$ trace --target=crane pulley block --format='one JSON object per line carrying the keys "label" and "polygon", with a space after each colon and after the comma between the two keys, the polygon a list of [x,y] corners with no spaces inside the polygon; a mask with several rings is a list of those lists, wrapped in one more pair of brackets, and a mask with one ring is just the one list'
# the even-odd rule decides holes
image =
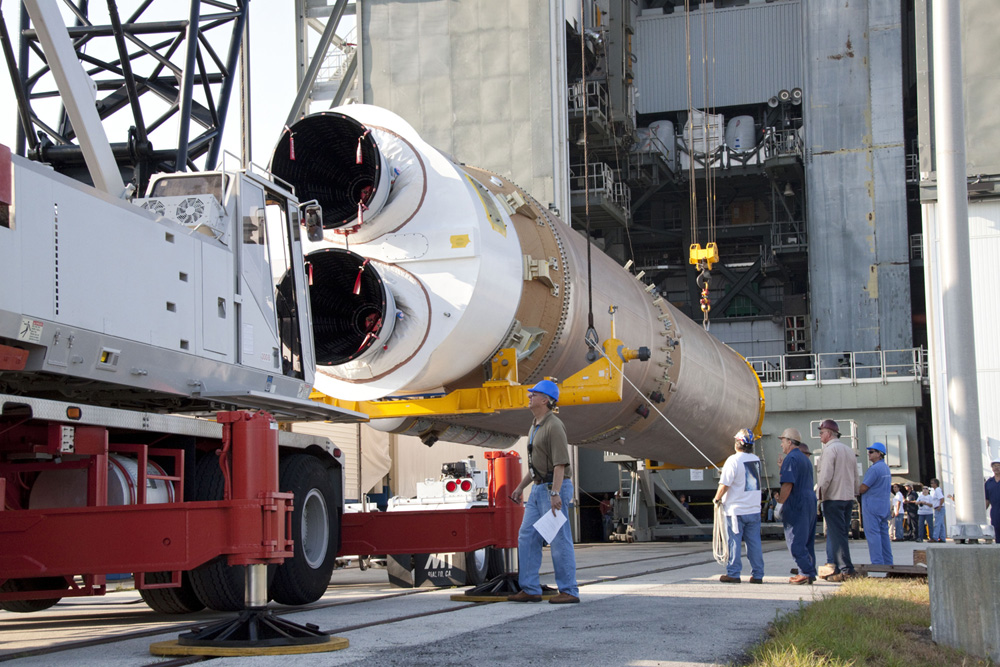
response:
{"label": "crane pulley block", "polygon": [[713,264],[720,261],[717,244],[713,242],[706,244],[704,250],[700,244],[690,244],[690,250],[689,263],[696,266],[703,262],[707,263],[707,268],[711,269]]}

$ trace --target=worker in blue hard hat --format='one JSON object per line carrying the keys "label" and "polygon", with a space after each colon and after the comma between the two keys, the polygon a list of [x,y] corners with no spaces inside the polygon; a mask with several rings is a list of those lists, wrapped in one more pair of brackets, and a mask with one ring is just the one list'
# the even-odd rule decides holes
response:
{"label": "worker in blue hard hat", "polygon": [[893,565],[893,558],[888,527],[888,523],[891,513],[891,473],[885,461],[887,450],[882,442],[874,442],[866,449],[870,465],[865,474],[859,489],[862,507],[862,520],[870,557],[872,564]]}
{"label": "worker in blue hard hat", "polygon": [[[544,540],[534,524],[548,512],[560,513],[568,520],[568,508],[574,496],[567,436],[564,423],[553,413],[559,398],[559,388],[552,380],[542,380],[528,391],[529,409],[533,416],[528,442],[528,471],[511,495],[512,501],[521,502],[524,489],[531,485],[530,494],[524,502],[524,514],[518,537],[519,577],[520,593],[508,596],[508,600],[518,602],[539,602],[543,598],[539,575]],[[552,562],[559,593],[548,601],[553,604],[579,603],[573,542],[569,521],[565,521],[550,541]]]}

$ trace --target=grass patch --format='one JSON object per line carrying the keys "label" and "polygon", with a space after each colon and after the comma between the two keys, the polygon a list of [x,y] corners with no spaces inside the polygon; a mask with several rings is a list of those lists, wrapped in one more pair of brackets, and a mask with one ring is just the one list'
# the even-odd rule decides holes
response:
{"label": "grass patch", "polygon": [[857,578],[845,582],[837,593],[814,602],[776,619],[768,629],[769,640],[751,649],[742,664],[752,667],[913,667],[991,667],[994,663],[933,642],[930,631],[931,617],[928,586],[925,580],[903,579]]}

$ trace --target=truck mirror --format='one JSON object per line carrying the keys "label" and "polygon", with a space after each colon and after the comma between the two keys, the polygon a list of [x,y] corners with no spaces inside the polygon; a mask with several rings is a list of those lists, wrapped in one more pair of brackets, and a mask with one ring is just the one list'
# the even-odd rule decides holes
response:
{"label": "truck mirror", "polygon": [[304,203],[305,222],[307,229],[307,237],[310,241],[315,242],[322,241],[323,237],[322,212],[322,207],[314,200],[305,204]]}

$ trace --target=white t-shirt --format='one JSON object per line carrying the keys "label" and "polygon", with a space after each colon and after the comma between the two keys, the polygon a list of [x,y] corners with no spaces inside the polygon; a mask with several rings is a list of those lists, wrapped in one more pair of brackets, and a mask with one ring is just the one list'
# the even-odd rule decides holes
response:
{"label": "white t-shirt", "polygon": [[727,459],[722,469],[720,484],[730,487],[722,498],[725,514],[729,516],[738,516],[752,514],[761,514],[761,466],[759,457],[751,453],[740,452],[734,454]]}
{"label": "white t-shirt", "polygon": [[939,487],[931,489],[931,496],[934,500],[934,509],[943,508],[943,504],[944,498],[943,490]]}
{"label": "white t-shirt", "polygon": [[903,507],[904,497],[901,492],[897,491],[893,499],[893,509],[897,515],[903,513]]}
{"label": "white t-shirt", "polygon": [[922,491],[918,496],[918,515],[933,515],[933,509],[931,505],[932,497],[930,493],[924,494]]}

